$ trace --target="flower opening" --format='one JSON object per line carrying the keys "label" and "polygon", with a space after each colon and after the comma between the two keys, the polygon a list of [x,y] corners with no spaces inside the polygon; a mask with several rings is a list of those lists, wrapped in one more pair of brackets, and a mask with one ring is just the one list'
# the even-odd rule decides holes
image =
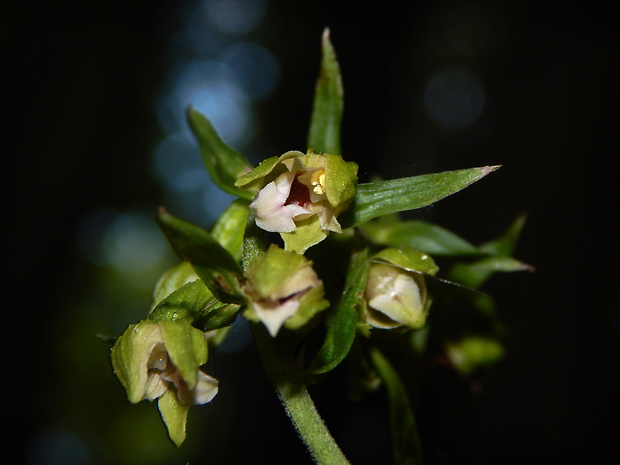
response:
{"label": "flower opening", "polygon": [[323,240],[329,232],[342,233],[342,228],[336,217],[348,207],[355,195],[357,164],[350,162],[344,162],[340,156],[327,154],[322,155],[292,151],[262,162],[254,171],[241,176],[235,184],[243,189],[256,190],[257,194],[250,206],[257,225],[266,231],[281,233],[285,242],[285,249],[302,253],[309,247]]}

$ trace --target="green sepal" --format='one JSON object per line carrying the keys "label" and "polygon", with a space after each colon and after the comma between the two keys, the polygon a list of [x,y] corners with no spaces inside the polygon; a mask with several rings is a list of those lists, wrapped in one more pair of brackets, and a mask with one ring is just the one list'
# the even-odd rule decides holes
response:
{"label": "green sepal", "polygon": [[148,367],[149,358],[154,347],[158,344],[163,343],[173,364],[177,367],[188,387],[192,389],[196,383],[199,366],[207,362],[208,354],[207,342],[202,331],[192,327],[188,321],[183,319],[176,321],[160,321],[144,320],[136,324],[130,325],[117,340],[111,350],[111,357],[114,370],[120,382],[125,388],[130,403],[137,403],[143,399],[147,389]]}
{"label": "green sepal", "polygon": [[340,70],[334,49],[330,41],[329,30],[325,29],[322,38],[322,56],[321,67],[316,86],[308,139],[308,147],[318,153],[329,153],[340,154],[340,132],[343,109],[343,89],[341,79]]}
{"label": "green sepal", "polygon": [[247,274],[252,283],[253,287],[259,295],[266,297],[276,294],[282,286],[286,282],[303,268],[312,265],[306,258],[299,254],[285,251],[272,244],[268,249],[267,253],[256,258],[250,265],[247,271]]}
{"label": "green sepal", "polygon": [[[265,178],[270,175],[274,168],[281,160],[284,156],[292,152],[287,152],[281,157],[272,157],[262,161],[257,167],[239,177],[235,182],[235,186],[249,192],[254,193],[258,192],[266,183]],[[300,152],[293,152],[302,155],[304,155]],[[254,197],[253,193],[252,198]]]}
{"label": "green sepal", "polygon": [[411,248],[387,248],[372,256],[372,261],[384,261],[410,271],[426,274],[434,276],[439,269],[432,258],[427,254]]}
{"label": "green sepal", "polygon": [[208,346],[205,338],[203,332],[193,327],[187,320],[182,319],[174,321],[157,321],[161,328],[164,343],[169,356],[172,362],[180,372],[189,389],[193,389],[197,381],[197,374],[199,367],[207,362],[208,358]]}
{"label": "green sepal", "polygon": [[233,323],[240,308],[239,304],[226,304],[218,301],[200,278],[184,285],[163,299],[153,310],[149,315],[149,319],[156,321],[162,320],[173,321],[184,319],[203,331],[208,331],[223,328]]}
{"label": "green sepal", "polygon": [[196,272],[216,298],[222,302],[240,304],[244,303],[244,297],[240,290],[242,279],[242,270],[235,258],[206,231],[198,226],[175,217],[162,208],[158,213],[157,220],[175,251],[182,259],[190,262]]}
{"label": "green sepal", "polygon": [[147,368],[149,357],[153,347],[161,341],[161,332],[159,326],[156,322],[145,321],[130,325],[116,341],[111,350],[111,359],[114,371],[126,391],[128,399],[131,403],[136,403],[142,400],[146,391],[147,379]]}
{"label": "green sepal", "polygon": [[303,220],[296,222],[296,228],[293,232],[287,233],[280,233],[285,246],[285,250],[298,253],[299,254],[304,254],[307,249],[323,241],[327,236],[327,232],[322,229],[317,215],[313,215]]}
{"label": "green sepal", "polygon": [[326,314],[326,334],[322,346],[314,357],[310,368],[306,373],[311,376],[326,373],[337,367],[348,355],[354,342],[361,310],[360,306],[362,302],[366,283],[368,263],[368,248],[358,246],[358,250],[354,251],[351,258],[351,264],[346,276],[345,290],[337,304]]}
{"label": "green sepal", "polygon": [[299,330],[305,326],[320,312],[329,307],[329,302],[324,297],[324,292],[322,284],[312,288],[301,297],[299,310],[291,318],[286,321],[284,325],[287,329],[294,330]]}
{"label": "green sepal", "polygon": [[248,305],[244,313],[245,317],[254,322],[259,322],[260,318],[254,307],[254,301],[267,300],[275,303],[299,296],[299,306],[295,313],[282,324],[288,329],[297,330],[305,326],[316,314],[329,306],[329,302],[324,299],[323,283],[319,280],[312,268],[312,263],[302,255],[281,249],[275,245],[271,245],[266,253],[259,255],[251,262],[246,271],[248,285],[246,292],[248,299]]}
{"label": "green sepal", "polygon": [[189,407],[181,402],[176,394],[173,390],[167,390],[162,396],[158,398],[158,408],[163,421],[167,429],[169,437],[176,447],[180,447],[186,437],[186,427]]}
{"label": "green sepal", "polygon": [[325,154],[326,160],[326,183],[325,190],[329,203],[339,211],[342,211],[355,197],[356,193],[358,165],[353,162],[345,162],[341,156],[328,153]]}
{"label": "green sepal", "polygon": [[371,221],[361,226],[363,234],[374,243],[378,245],[403,248],[407,247],[416,249],[432,255],[441,256],[459,256],[480,255],[481,253],[475,246],[448,230],[432,223],[419,220],[409,220],[392,222],[385,224],[380,221]]}
{"label": "green sepal", "polygon": [[359,184],[355,198],[347,211],[341,216],[340,220],[343,228],[361,225],[375,218],[394,213],[421,208],[429,205],[461,190],[499,168],[497,165],[453,171],[449,171],[405,178],[378,182]]}
{"label": "green sepal", "polygon": [[371,348],[370,353],[371,360],[386,388],[389,402],[389,418],[393,456],[393,464],[398,465],[422,465],[422,449],[415,419],[405,387],[398,374],[386,357],[376,348]]}
{"label": "green sepal", "polygon": [[205,166],[210,176],[216,185],[226,192],[233,195],[250,200],[254,197],[250,192],[244,191],[235,186],[235,182],[237,178],[253,168],[249,163],[242,155],[225,144],[219,136],[208,119],[190,106],[187,110],[187,117],[189,125],[198,142],[202,159]]}

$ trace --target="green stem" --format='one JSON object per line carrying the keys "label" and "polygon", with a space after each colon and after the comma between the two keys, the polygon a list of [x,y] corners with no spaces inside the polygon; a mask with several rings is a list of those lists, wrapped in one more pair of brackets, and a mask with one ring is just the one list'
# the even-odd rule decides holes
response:
{"label": "green stem", "polygon": [[252,324],[254,333],[263,362],[269,377],[277,392],[286,412],[316,463],[322,465],[337,465],[350,464],[331,435],[319,414],[307,390],[306,386],[300,379],[289,358],[284,355],[276,344],[276,340],[272,338],[261,324]]}

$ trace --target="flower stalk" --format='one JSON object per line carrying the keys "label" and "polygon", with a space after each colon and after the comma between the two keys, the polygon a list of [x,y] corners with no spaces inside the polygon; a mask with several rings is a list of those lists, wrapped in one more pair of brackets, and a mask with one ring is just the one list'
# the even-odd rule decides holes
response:
{"label": "flower stalk", "polygon": [[258,324],[252,324],[253,330],[265,369],[272,384],[275,388],[279,398],[298,434],[316,463],[320,465],[344,465],[350,463],[336,442],[319,414],[306,386],[301,380],[290,359],[283,354],[276,340],[269,335],[264,327]]}

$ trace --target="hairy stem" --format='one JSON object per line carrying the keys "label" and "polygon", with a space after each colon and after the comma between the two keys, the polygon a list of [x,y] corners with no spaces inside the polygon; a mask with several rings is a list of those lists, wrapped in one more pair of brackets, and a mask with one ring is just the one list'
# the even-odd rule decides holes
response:
{"label": "hairy stem", "polygon": [[331,435],[319,414],[307,390],[306,386],[300,379],[293,367],[290,359],[283,354],[273,338],[267,332],[261,324],[253,324],[254,333],[262,359],[268,375],[277,392],[286,412],[316,463],[322,465],[337,465],[350,464]]}

